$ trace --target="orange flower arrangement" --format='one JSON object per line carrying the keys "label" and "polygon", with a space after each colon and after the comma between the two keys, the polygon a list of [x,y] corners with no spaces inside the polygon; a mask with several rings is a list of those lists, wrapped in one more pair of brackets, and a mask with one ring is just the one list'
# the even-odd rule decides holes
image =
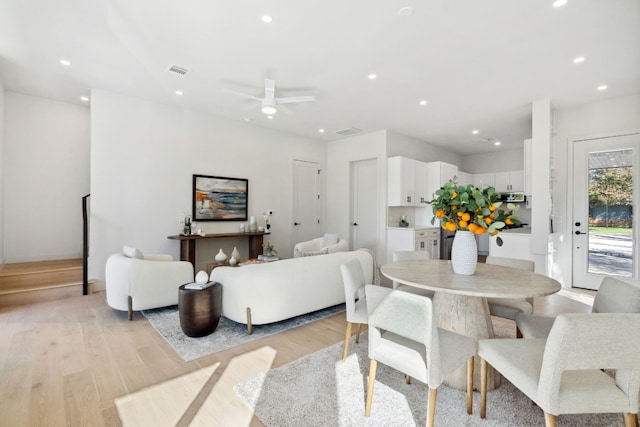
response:
{"label": "orange flower arrangement", "polygon": [[434,217],[430,223],[434,224],[436,219],[440,220],[443,229],[451,231],[461,230],[473,232],[478,235],[486,233],[496,235],[506,225],[521,224],[513,212],[518,210],[518,206],[511,204],[506,205],[508,212],[501,208],[504,204],[498,200],[499,196],[494,187],[487,187],[481,190],[472,185],[464,186],[458,186],[454,180],[450,180],[440,189],[435,192],[435,198],[424,203],[432,205]]}

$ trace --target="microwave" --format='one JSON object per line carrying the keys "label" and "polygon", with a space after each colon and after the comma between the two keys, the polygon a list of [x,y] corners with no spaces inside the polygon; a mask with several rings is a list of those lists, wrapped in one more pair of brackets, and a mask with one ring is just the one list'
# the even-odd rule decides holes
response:
{"label": "microwave", "polygon": [[524,193],[525,192],[512,192],[510,193],[500,193],[500,195],[499,200],[503,202],[510,203],[525,203],[526,201],[526,197]]}

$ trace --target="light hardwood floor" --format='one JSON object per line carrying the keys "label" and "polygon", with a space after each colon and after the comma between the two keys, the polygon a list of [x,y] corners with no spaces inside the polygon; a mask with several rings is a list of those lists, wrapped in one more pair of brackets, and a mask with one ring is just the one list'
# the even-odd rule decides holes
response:
{"label": "light hardwood floor", "polygon": [[[262,425],[238,400],[231,387],[251,365],[252,350],[271,351],[272,367],[277,367],[342,340],[345,329],[344,313],[191,362],[184,362],[137,311],[133,321],[127,321],[126,313],[112,310],[106,303],[104,292],[21,306],[0,308],[0,426],[121,426],[114,399],[220,362],[204,392],[199,394],[177,424],[185,426],[198,421],[198,411],[205,401],[216,401],[216,410],[203,425],[215,426]],[[588,306],[564,296],[554,295],[536,300],[536,312],[551,314],[574,311],[590,311]]]}

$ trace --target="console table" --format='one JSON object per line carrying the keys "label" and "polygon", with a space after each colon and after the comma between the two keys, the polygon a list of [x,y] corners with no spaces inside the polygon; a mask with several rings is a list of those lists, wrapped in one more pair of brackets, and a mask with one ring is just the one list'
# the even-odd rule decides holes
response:
{"label": "console table", "polygon": [[201,235],[180,235],[168,236],[168,239],[176,240],[180,240],[180,260],[184,261],[188,261],[195,266],[196,256],[196,241],[203,239],[228,238],[242,237],[249,239],[249,258],[256,258],[262,252],[263,236],[271,233],[265,232],[247,232],[241,233],[221,233]]}

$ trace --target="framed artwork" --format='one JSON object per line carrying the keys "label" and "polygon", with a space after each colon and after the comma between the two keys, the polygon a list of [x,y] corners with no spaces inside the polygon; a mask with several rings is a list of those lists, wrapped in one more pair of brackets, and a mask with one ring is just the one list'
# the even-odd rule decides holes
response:
{"label": "framed artwork", "polygon": [[248,179],[224,177],[201,175],[193,174],[193,200],[192,204],[193,212],[193,221],[246,221],[248,209]]}

